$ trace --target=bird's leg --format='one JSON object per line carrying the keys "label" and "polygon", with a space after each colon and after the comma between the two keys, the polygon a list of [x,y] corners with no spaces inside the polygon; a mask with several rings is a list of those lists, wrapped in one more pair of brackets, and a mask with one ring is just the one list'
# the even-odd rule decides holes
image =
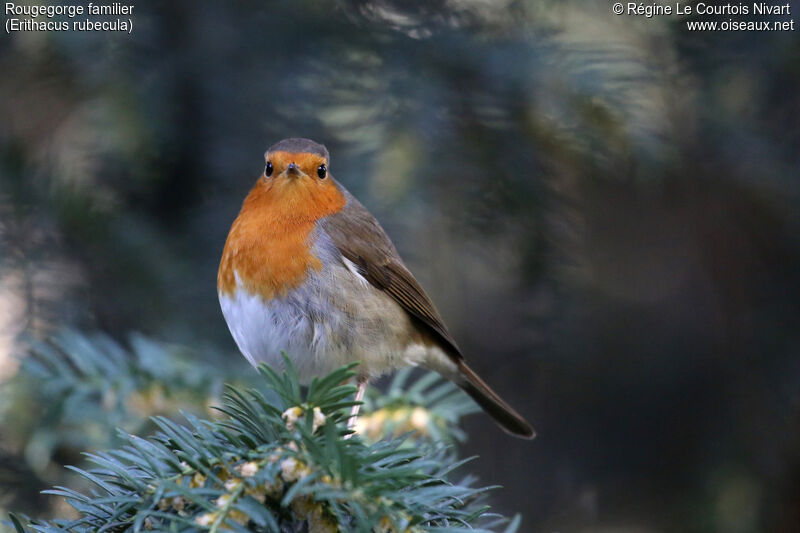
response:
{"label": "bird's leg", "polygon": [[[355,402],[361,402],[364,396],[368,380],[366,377],[359,376],[357,379],[357,389],[355,397]],[[347,429],[354,429],[356,424],[361,404],[359,403],[353,406],[347,424]],[[344,438],[348,438],[353,434],[349,434]]]}

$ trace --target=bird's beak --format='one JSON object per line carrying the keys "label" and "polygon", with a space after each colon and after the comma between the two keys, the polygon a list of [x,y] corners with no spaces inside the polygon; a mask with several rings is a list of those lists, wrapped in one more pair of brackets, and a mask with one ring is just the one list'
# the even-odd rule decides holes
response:
{"label": "bird's beak", "polygon": [[300,177],[302,174],[302,172],[298,166],[293,162],[286,167],[285,173],[289,176]]}

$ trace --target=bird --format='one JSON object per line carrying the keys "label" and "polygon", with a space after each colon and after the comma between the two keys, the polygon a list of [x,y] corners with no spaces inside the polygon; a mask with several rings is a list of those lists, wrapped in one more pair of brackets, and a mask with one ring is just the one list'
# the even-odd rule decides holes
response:
{"label": "bird", "polygon": [[329,153],[325,146],[305,138],[288,138],[275,143],[265,152],[265,168],[246,197],[225,241],[217,277],[217,287],[221,310],[235,343],[246,359],[255,366],[263,362],[280,369],[283,365],[282,353],[287,354],[303,383],[355,361],[357,389],[348,427],[352,427],[368,381],[405,366],[417,366],[434,371],[458,385],[508,434],[530,440],[535,434],[533,427],[471,369],[429,296],[407,268],[386,232],[374,216],[331,174]]}

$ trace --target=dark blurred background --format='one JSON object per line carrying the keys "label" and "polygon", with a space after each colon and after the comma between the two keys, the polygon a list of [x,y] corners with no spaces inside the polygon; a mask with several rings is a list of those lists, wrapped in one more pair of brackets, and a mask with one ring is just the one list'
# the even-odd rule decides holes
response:
{"label": "dark blurred background", "polygon": [[261,171],[265,147],[286,136],[305,136],[326,144],[332,155],[331,170],[383,223],[412,270],[431,294],[474,367],[534,423],[540,435],[533,443],[509,439],[480,414],[467,420],[464,453],[482,456],[470,468],[484,483],[505,485],[491,501],[501,513],[523,512],[523,532],[800,532],[800,127],[800,40],[797,32],[689,32],[680,17],[615,17],[607,3],[498,0],[253,1],[203,2],[137,2],[132,33],[27,32],[0,36],[0,379],[5,381],[0,417],[0,507],[36,509],[36,492],[52,483],[58,464],[75,458],[56,455],[39,465],[19,421],[26,407],[8,400],[27,338],[43,338],[65,327],[106,333],[126,344],[132,330],[196,350],[198,364],[248,371],[219,312],[214,278],[224,239],[242,200]]}

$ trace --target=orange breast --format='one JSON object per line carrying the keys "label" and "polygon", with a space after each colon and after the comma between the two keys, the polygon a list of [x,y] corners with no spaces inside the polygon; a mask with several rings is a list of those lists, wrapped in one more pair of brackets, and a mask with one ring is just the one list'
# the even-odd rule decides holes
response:
{"label": "orange breast", "polygon": [[218,290],[223,294],[232,295],[237,287],[236,275],[248,292],[261,295],[265,300],[283,296],[304,281],[310,271],[322,268],[322,263],[312,252],[310,238],[318,220],[342,209],[346,200],[331,180],[323,187],[316,183],[293,180],[267,180],[261,178],[248,196],[228,235],[218,273]]}

